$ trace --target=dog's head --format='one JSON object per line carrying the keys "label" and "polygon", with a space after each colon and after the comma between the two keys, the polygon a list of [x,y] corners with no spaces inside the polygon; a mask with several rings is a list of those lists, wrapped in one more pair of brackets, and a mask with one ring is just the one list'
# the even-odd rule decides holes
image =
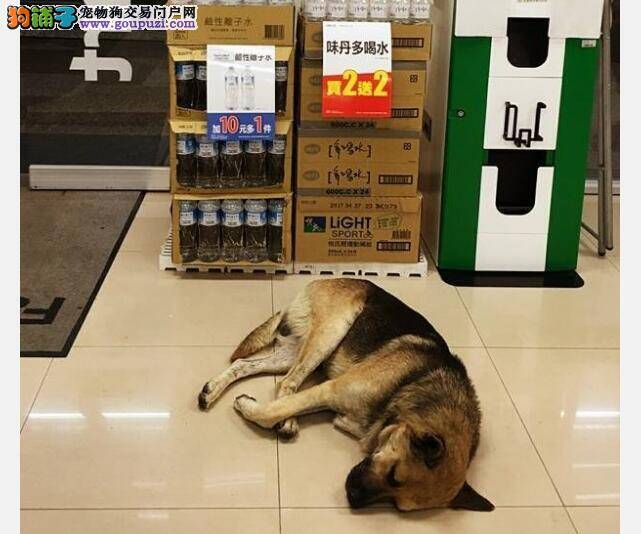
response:
{"label": "dog's head", "polygon": [[385,425],[374,438],[373,452],[351,470],[346,481],[347,497],[352,508],[359,508],[378,501],[391,500],[399,510],[405,511],[441,507],[447,507],[489,512],[494,509],[493,504],[473,490],[465,481],[470,455],[470,440],[451,432],[446,437],[409,423],[396,421]]}

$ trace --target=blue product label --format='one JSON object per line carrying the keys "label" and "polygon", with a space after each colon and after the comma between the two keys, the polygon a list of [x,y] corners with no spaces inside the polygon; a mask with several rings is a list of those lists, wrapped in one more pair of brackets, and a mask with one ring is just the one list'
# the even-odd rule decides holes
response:
{"label": "blue product label", "polygon": [[193,64],[176,64],[176,79],[181,81],[190,80],[194,79],[195,71]]}
{"label": "blue product label", "polygon": [[269,211],[268,214],[268,223],[273,226],[282,226],[283,224],[283,215],[282,211]]}
{"label": "blue product label", "polygon": [[246,222],[247,226],[264,226],[267,221],[267,214],[265,210],[260,212],[246,212]]}
{"label": "blue product label", "polygon": [[208,130],[208,134],[210,138],[218,140],[262,140],[270,141],[274,138],[275,130],[275,113],[240,112],[238,113],[207,113]]}

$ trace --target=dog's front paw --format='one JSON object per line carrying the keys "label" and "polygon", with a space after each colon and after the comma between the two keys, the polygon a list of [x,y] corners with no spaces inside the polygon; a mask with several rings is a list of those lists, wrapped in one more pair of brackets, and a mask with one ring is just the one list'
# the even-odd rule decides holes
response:
{"label": "dog's front paw", "polygon": [[257,400],[255,398],[245,394],[244,394],[237,397],[236,398],[233,405],[235,410],[239,411],[244,417],[250,414],[252,408],[257,404]]}
{"label": "dog's front paw", "polygon": [[291,418],[276,424],[276,431],[279,437],[286,440],[292,440],[298,435],[299,431],[299,426],[296,418]]}

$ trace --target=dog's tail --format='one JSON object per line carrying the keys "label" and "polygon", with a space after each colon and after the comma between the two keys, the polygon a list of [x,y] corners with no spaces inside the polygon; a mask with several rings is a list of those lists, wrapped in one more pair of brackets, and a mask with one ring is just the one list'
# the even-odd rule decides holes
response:
{"label": "dog's tail", "polygon": [[232,355],[230,359],[232,361],[250,356],[273,343],[276,338],[276,333],[282,317],[282,312],[278,312],[265,322],[256,328],[241,342]]}

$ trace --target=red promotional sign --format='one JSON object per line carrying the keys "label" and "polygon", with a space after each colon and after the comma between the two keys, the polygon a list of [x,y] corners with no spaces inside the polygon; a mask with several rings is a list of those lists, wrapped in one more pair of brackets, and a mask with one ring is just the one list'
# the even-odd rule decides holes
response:
{"label": "red promotional sign", "polygon": [[323,25],[323,37],[324,43],[323,54],[322,113],[324,118],[389,118],[391,114],[392,82],[391,73],[391,32],[389,23],[326,21]]}

